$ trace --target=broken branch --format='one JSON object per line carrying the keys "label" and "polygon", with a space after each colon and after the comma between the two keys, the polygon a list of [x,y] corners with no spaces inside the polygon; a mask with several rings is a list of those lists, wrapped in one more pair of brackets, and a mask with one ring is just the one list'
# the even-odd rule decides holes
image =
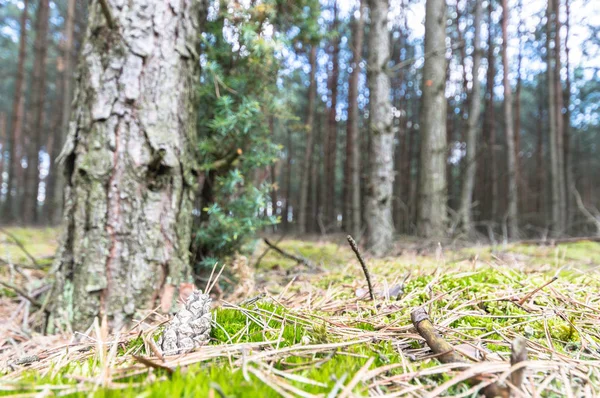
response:
{"label": "broken branch", "polygon": [[[411,320],[421,337],[423,337],[433,353],[438,355],[437,358],[441,363],[467,363],[463,357],[457,353],[453,346],[438,334],[427,313],[422,306],[412,311],[411,316]],[[500,381],[485,386],[482,390],[483,395],[488,398],[498,397],[507,398],[510,396],[510,387]],[[524,339],[517,337],[513,342],[511,356],[511,365],[513,366],[520,362],[527,360],[527,354],[526,343]],[[510,380],[511,384],[519,390],[522,383],[524,371],[524,366],[512,372]],[[474,376],[464,381],[471,385],[478,385],[481,381],[479,376]]]}
{"label": "broken branch", "polygon": [[309,260],[301,256],[297,256],[289,253],[285,251],[269,241],[267,238],[263,238],[264,242],[272,249],[279,253],[280,254],[284,257],[291,259],[297,262],[307,266],[310,268],[316,268],[316,266]]}

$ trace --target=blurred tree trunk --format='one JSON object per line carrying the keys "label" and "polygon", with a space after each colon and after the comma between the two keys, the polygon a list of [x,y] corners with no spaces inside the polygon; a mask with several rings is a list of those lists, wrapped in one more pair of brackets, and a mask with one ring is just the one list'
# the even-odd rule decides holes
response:
{"label": "blurred tree trunk", "polygon": [[461,201],[459,213],[461,217],[461,224],[462,230],[466,235],[471,235],[473,231],[472,205],[476,174],[477,140],[477,133],[479,129],[479,120],[481,112],[481,102],[479,73],[482,55],[481,40],[482,0],[475,0],[475,14],[473,22],[474,28],[474,42],[472,74],[473,78],[469,105],[466,140],[466,150],[464,176],[464,180],[461,189]]}
{"label": "blurred tree trunk", "polygon": [[554,50],[555,66],[554,71],[555,77],[554,82],[556,86],[555,93],[555,102],[554,106],[557,138],[558,179],[560,199],[559,203],[560,211],[560,230],[556,232],[563,234],[567,232],[567,206],[568,200],[567,195],[565,155],[565,138],[564,115],[563,111],[564,105],[564,96],[561,73],[562,68],[561,53],[562,42],[560,38],[561,26],[560,17],[559,0],[551,0],[555,2],[553,7],[554,15],[552,19],[554,23]]}
{"label": "blurred tree trunk", "polygon": [[547,9],[547,35],[546,39],[547,61],[548,95],[549,135],[550,156],[551,196],[551,216],[553,233],[557,235],[563,232],[565,228],[562,203],[563,197],[562,177],[563,171],[560,158],[563,156],[560,154],[562,138],[560,139],[562,123],[558,121],[560,113],[557,108],[558,101],[556,97],[558,96],[557,89],[559,85],[556,81],[557,75],[555,72],[560,67],[557,63],[559,60],[559,53],[552,43],[557,34],[556,27],[557,25],[555,20],[557,15],[554,10],[554,0],[548,0]]}
{"label": "blurred tree trunk", "polygon": [[[324,181],[327,200],[325,204],[325,213],[324,222],[327,229],[336,229],[337,223],[336,200],[335,191],[336,182],[337,132],[337,122],[336,118],[339,69],[340,36],[336,35],[332,40],[332,50],[331,54],[332,66],[329,77],[328,88],[331,103],[328,110],[327,131],[327,139],[325,149],[325,177]],[[332,32],[338,32],[338,9],[337,0],[333,4],[333,23],[331,29]]]}
{"label": "blurred tree trunk", "polygon": [[486,172],[483,186],[490,188],[485,190],[483,203],[487,205],[486,221],[494,222],[497,218],[498,200],[498,179],[496,155],[496,139],[495,116],[494,93],[496,70],[494,51],[494,33],[492,16],[493,10],[493,1],[488,1],[488,54],[487,56],[488,66],[486,82],[486,109],[484,117],[484,127],[487,133],[487,151],[489,154],[489,159],[485,156],[480,157],[485,164]]}
{"label": "blurred tree trunk", "polygon": [[354,20],[352,31],[352,61],[351,65],[352,71],[349,78],[348,99],[348,111],[346,145],[345,179],[343,200],[345,205],[344,218],[346,221],[346,231],[355,237],[359,236],[361,227],[360,198],[360,157],[359,124],[358,93],[358,88],[360,72],[360,63],[362,59],[365,13],[364,0],[360,0],[359,7],[359,17]]}
{"label": "blurred tree trunk", "polygon": [[290,129],[288,127],[287,132],[287,154],[285,174],[285,202],[283,214],[283,226],[288,232],[291,228],[291,223],[289,218],[291,209],[293,209],[291,205],[292,185],[291,180],[292,180],[293,146],[292,134]]}
{"label": "blurred tree trunk", "polygon": [[3,217],[7,222],[14,221],[18,218],[16,209],[18,188],[17,172],[21,167],[21,138],[24,120],[25,88],[25,67],[27,36],[28,4],[28,0],[23,0],[23,9],[20,20],[20,29],[19,48],[13,105],[11,128],[8,139],[9,154],[8,155],[8,162],[7,195],[3,211]]}
{"label": "blurred tree trunk", "polygon": [[446,234],[447,208],[446,155],[447,151],[446,128],[446,108],[447,104],[445,96],[446,76],[445,44],[446,38],[446,5],[445,0],[427,0],[426,5],[425,36],[424,53],[428,55],[425,59],[423,68],[422,101],[422,108],[420,114],[421,146],[420,169],[420,192],[418,204],[418,235],[428,238],[442,237]]}
{"label": "blurred tree trunk", "polygon": [[[576,188],[574,174],[572,166],[571,143],[571,112],[570,108],[571,102],[570,51],[569,47],[570,25],[570,0],[565,0],[566,17],[565,24],[565,61],[566,77],[564,99],[564,106],[565,110],[564,117],[564,151],[565,175],[565,185],[567,192],[574,192]],[[571,197],[568,193],[566,196],[566,207],[567,215],[566,217],[568,224],[572,224],[573,213],[571,203]]]}
{"label": "blurred tree trunk", "polygon": [[64,28],[64,40],[62,44],[62,51],[63,69],[61,75],[61,80],[60,94],[61,98],[60,105],[61,124],[54,132],[55,137],[52,148],[49,152],[50,156],[50,168],[46,188],[46,199],[44,205],[44,214],[50,224],[59,224],[62,213],[64,181],[64,177],[56,168],[55,161],[59,154],[69,128],[72,93],[73,67],[73,63],[75,4],[76,0],[68,0],[67,11]]}
{"label": "blurred tree trunk", "polygon": [[392,105],[390,101],[390,79],[387,73],[387,64],[390,58],[389,36],[387,27],[389,4],[387,0],[370,0],[370,18],[371,22],[368,40],[368,83],[370,96],[369,107],[369,135],[370,139],[369,152],[369,162],[366,211],[367,229],[367,246],[375,256],[382,256],[391,249],[393,243],[394,231],[392,215],[392,204],[394,173],[393,166],[394,142],[394,135],[392,123]]}
{"label": "blurred tree trunk", "polygon": [[515,151],[515,138],[513,114],[512,91],[509,78],[509,62],[507,53],[508,41],[508,28],[509,12],[507,0],[502,0],[503,15],[502,16],[502,50],[503,72],[503,80],[504,96],[503,100],[505,132],[507,147],[508,198],[507,218],[508,238],[514,239],[518,237],[518,197],[516,152]]}
{"label": "blurred tree trunk", "polygon": [[27,168],[25,173],[23,207],[23,222],[29,225],[37,222],[39,179],[39,155],[43,142],[45,92],[46,94],[46,63],[48,42],[49,0],[40,0],[36,13],[34,52],[34,62],[32,78],[32,122],[27,131],[28,142],[27,147]]}
{"label": "blurred tree trunk", "polygon": [[521,38],[523,34],[522,29],[523,22],[522,13],[522,0],[519,0],[518,7],[519,22],[517,31],[519,38],[518,58],[517,63],[517,79],[514,106],[515,110],[514,121],[515,143],[516,165],[516,173],[515,171],[518,194],[518,206],[524,207],[524,190],[525,186],[523,180],[521,156],[521,102],[522,80],[522,60],[523,56],[522,51],[522,43]]}
{"label": "blurred tree trunk", "polygon": [[76,330],[85,330],[96,317],[106,316],[112,329],[118,330],[132,320],[137,311],[156,308],[159,301],[164,309],[174,303],[181,285],[191,282],[189,258],[193,201],[197,176],[195,153],[198,56],[195,52],[200,35],[198,29],[199,1],[181,0],[177,6],[158,0],[125,3],[117,7],[114,0],[107,0],[105,10],[98,1],[90,4],[89,19],[74,97],[72,122],[58,161],[64,165],[66,178],[64,229],[54,265],[55,281],[49,328],[70,325]]}
{"label": "blurred tree trunk", "polygon": [[308,207],[309,186],[311,166],[313,161],[314,121],[314,113],[316,94],[316,81],[315,77],[316,73],[317,44],[313,43],[310,50],[309,61],[311,69],[309,78],[308,101],[307,118],[306,116],[305,129],[306,135],[304,159],[301,172],[300,189],[300,198],[298,208],[298,232],[304,235],[307,231],[307,220],[309,216]]}
{"label": "blurred tree trunk", "polygon": [[0,149],[1,147],[0,154],[0,201],[1,199],[1,192],[4,182],[4,166],[6,162],[6,149],[7,145],[6,132],[7,128],[6,127],[6,115],[4,112],[0,112]]}

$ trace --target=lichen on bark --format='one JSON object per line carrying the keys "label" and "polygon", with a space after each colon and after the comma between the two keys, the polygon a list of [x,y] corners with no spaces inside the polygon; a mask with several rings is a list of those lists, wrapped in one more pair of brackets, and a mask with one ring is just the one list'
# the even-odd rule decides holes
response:
{"label": "lichen on bark", "polygon": [[110,29],[98,3],[90,5],[89,21],[81,54],[69,132],[59,159],[65,170],[66,183],[65,192],[64,230],[53,268],[55,280],[51,325],[70,326],[76,330],[86,329],[96,316],[107,315],[112,328],[120,328],[128,323],[139,310],[155,308],[164,292],[175,292],[181,283],[190,283],[189,250],[196,164],[194,153],[195,123],[195,102],[198,60],[194,51],[199,35],[197,18],[200,4],[198,0],[140,0],[133,2],[107,0],[115,26]]}

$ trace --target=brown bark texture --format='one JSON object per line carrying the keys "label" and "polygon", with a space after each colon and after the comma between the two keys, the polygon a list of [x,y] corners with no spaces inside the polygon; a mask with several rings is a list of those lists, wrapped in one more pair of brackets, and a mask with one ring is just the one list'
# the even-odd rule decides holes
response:
{"label": "brown bark texture", "polygon": [[56,281],[50,326],[71,327],[75,330],[85,330],[96,316],[107,316],[111,328],[118,329],[129,323],[137,311],[155,308],[159,300],[165,309],[174,303],[180,285],[191,282],[189,254],[193,201],[197,176],[194,149],[196,129],[195,104],[198,58],[197,53],[199,2],[195,0],[170,1],[146,0],[131,2],[106,0],[112,22],[109,26],[106,12],[97,1],[89,6],[89,21],[81,53],[68,135],[58,160],[65,168],[66,183],[63,233],[53,268]]}

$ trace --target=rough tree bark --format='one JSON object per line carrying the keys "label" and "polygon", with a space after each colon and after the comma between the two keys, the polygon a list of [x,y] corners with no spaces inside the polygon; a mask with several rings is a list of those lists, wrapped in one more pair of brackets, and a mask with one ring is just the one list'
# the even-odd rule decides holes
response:
{"label": "rough tree bark", "polygon": [[444,237],[447,219],[446,202],[446,153],[447,147],[446,138],[446,110],[447,104],[445,96],[446,70],[445,48],[446,32],[446,0],[427,0],[426,6],[425,39],[424,53],[428,54],[423,65],[422,108],[420,116],[421,142],[420,171],[420,188],[418,216],[418,235],[425,237]]}
{"label": "rough tree bark", "polygon": [[368,40],[368,83],[370,96],[369,129],[370,142],[369,151],[369,175],[367,189],[366,217],[367,223],[367,246],[376,257],[383,255],[390,250],[393,242],[394,229],[392,215],[392,202],[394,175],[393,164],[394,144],[393,146],[394,135],[392,123],[392,106],[390,100],[390,79],[387,73],[387,63],[390,57],[389,35],[387,25],[389,4],[387,0],[369,0],[371,25]]}
{"label": "rough tree bark", "polygon": [[[331,103],[328,109],[327,132],[325,151],[325,176],[324,181],[326,198],[324,220],[326,228],[336,229],[337,222],[335,189],[336,185],[337,132],[337,98],[338,88],[339,66],[340,35],[336,35],[332,40],[332,54],[331,52],[332,67],[329,77],[328,88]],[[337,1],[334,1],[333,7],[333,22],[331,28],[331,32],[337,32],[338,28],[338,10]]]}
{"label": "rough tree bark", "polygon": [[316,73],[317,44],[313,43],[310,50],[309,57],[309,61],[311,68],[309,77],[308,104],[307,115],[305,125],[305,130],[306,134],[304,158],[303,166],[301,171],[300,190],[300,196],[298,208],[298,231],[301,235],[307,232],[307,220],[309,216],[308,205],[308,201],[311,163],[313,162],[313,152],[314,130],[313,132],[316,92],[316,81],[315,77]]}
{"label": "rough tree bark", "polygon": [[346,225],[348,233],[356,237],[360,234],[361,223],[360,204],[360,154],[359,127],[358,88],[360,72],[360,63],[362,59],[362,54],[364,30],[364,23],[366,10],[364,6],[365,1],[361,0],[359,4],[359,17],[355,19],[353,26],[352,39],[352,49],[353,53],[351,66],[352,70],[349,80],[348,93],[348,112],[346,146],[346,157],[344,195],[345,208],[344,216],[347,220]]}
{"label": "rough tree bark", "polygon": [[25,224],[34,224],[37,220],[37,216],[39,181],[39,152],[42,146],[43,140],[43,136],[42,131],[44,123],[44,113],[46,70],[45,72],[46,64],[49,14],[49,0],[40,0],[38,6],[36,13],[35,33],[34,52],[35,58],[32,76],[32,92],[31,96],[32,106],[32,122],[30,127],[27,132],[28,139],[27,150],[27,167],[25,175],[25,188],[23,202],[23,220]]}
{"label": "rough tree bark", "polygon": [[462,231],[468,235],[473,232],[472,201],[475,183],[476,169],[477,141],[477,135],[479,119],[481,111],[480,85],[479,74],[482,54],[481,41],[482,0],[475,0],[474,31],[474,44],[472,74],[472,89],[470,95],[466,140],[466,150],[464,179],[461,191],[461,200],[460,211]]}
{"label": "rough tree bark", "polygon": [[170,1],[150,0],[131,2],[107,0],[105,9],[97,2],[90,3],[89,20],[81,55],[69,131],[59,159],[66,172],[64,230],[53,268],[56,279],[50,326],[72,325],[74,330],[85,330],[96,316],[107,316],[111,328],[118,329],[127,324],[137,311],[156,307],[159,300],[165,309],[174,303],[180,285],[191,282],[189,254],[196,162],[193,155],[196,130],[195,104],[198,58],[197,54],[199,2],[195,0]]}
{"label": "rough tree bark", "polygon": [[507,146],[508,199],[507,210],[507,217],[508,237],[514,239],[518,237],[518,190],[516,168],[517,170],[515,147],[515,138],[513,114],[512,93],[509,77],[509,62],[507,53],[508,43],[508,27],[509,13],[507,0],[502,0],[503,15],[502,18],[502,50],[503,72],[503,82],[504,94],[503,102],[505,131]]}
{"label": "rough tree bark", "polygon": [[46,219],[52,224],[58,224],[62,215],[63,199],[64,175],[57,170],[55,161],[59,154],[68,130],[70,115],[72,94],[73,66],[72,68],[73,61],[75,6],[75,0],[68,0],[67,11],[64,28],[63,55],[63,67],[61,83],[61,124],[56,134],[56,138],[53,144],[50,154],[50,172],[46,186],[46,198],[44,206],[44,211]]}
{"label": "rough tree bark", "polygon": [[14,205],[18,202],[15,197],[18,191],[17,184],[15,184],[17,171],[21,166],[20,162],[21,160],[20,146],[23,122],[24,106],[25,99],[24,92],[25,87],[24,68],[26,57],[27,30],[28,10],[28,0],[24,0],[20,23],[20,33],[18,58],[13,105],[11,129],[8,140],[9,152],[8,174],[7,183],[7,195],[5,205],[3,211],[3,217],[7,222],[14,221],[17,213]]}

